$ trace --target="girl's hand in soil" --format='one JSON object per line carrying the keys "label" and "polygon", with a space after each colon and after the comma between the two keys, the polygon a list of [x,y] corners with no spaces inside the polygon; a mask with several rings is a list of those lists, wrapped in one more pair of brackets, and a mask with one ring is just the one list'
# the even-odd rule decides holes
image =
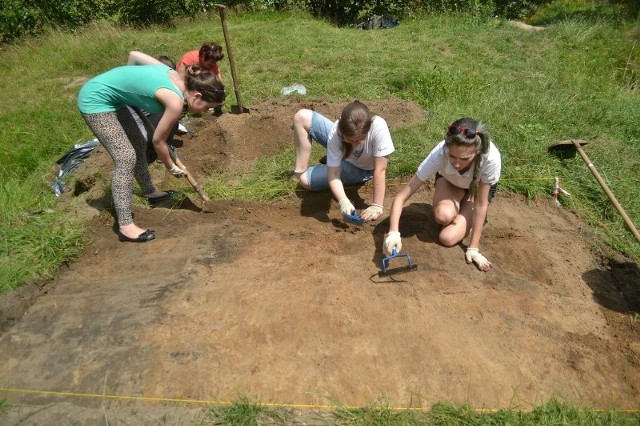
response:
{"label": "girl's hand in soil", "polygon": [[401,234],[397,231],[390,231],[387,236],[384,243],[384,248],[387,253],[392,255],[394,248],[398,254],[402,250]]}
{"label": "girl's hand in soil", "polygon": [[488,271],[492,268],[492,264],[480,253],[478,248],[467,248],[465,255],[466,262],[469,264],[473,262],[477,266],[479,270],[484,271]]}
{"label": "girl's hand in soil", "polygon": [[348,198],[344,198],[339,201],[340,211],[343,216],[350,216],[355,210],[355,208]]}

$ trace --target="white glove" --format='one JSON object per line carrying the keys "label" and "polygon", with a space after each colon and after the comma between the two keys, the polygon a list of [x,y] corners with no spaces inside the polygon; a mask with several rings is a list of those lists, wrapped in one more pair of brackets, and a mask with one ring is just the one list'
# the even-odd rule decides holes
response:
{"label": "white glove", "polygon": [[356,209],[355,208],[352,204],[349,199],[345,197],[345,198],[341,199],[339,202],[340,211],[343,216],[348,216],[352,214]]}
{"label": "white glove", "polygon": [[178,166],[175,163],[171,169],[169,169],[169,173],[170,173],[174,176],[179,178],[187,175],[186,169],[183,169]]}
{"label": "white glove", "polygon": [[492,269],[492,264],[480,253],[478,248],[467,248],[465,254],[465,258],[467,263],[469,264],[473,262],[479,270],[483,271],[487,271]]}
{"label": "white glove", "polygon": [[382,214],[383,210],[383,206],[374,203],[371,205],[361,213],[361,218],[365,221],[371,221],[375,220]]}
{"label": "white glove", "polygon": [[394,248],[398,254],[402,250],[401,235],[398,231],[390,231],[387,236],[384,243],[384,247],[385,251],[389,254],[393,254],[393,250]]}

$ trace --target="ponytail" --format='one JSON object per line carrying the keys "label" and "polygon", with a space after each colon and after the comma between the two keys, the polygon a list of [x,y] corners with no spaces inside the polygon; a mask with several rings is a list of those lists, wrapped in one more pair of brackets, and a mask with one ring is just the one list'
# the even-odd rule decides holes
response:
{"label": "ponytail", "polygon": [[474,161],[472,181],[469,188],[469,193],[472,197],[476,196],[478,187],[481,177],[481,166],[490,148],[490,137],[487,132],[484,124],[476,120],[469,118],[462,118],[450,124],[449,129],[456,128],[460,129],[475,130],[475,135],[471,132],[472,137],[467,137],[464,130],[452,135],[449,130],[445,136],[445,143],[447,146],[452,144],[460,146],[475,146],[477,154]]}
{"label": "ponytail", "polygon": [[186,67],[185,86],[188,90],[201,93],[203,101],[210,102],[223,103],[226,97],[224,86],[218,77],[210,71],[203,71],[199,65],[193,65]]}

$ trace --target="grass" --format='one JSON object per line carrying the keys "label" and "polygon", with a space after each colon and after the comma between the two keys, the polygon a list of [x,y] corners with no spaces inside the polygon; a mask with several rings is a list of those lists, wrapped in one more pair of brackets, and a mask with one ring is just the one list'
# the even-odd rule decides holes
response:
{"label": "grass", "polygon": [[261,425],[265,424],[284,425],[298,424],[368,426],[459,425],[473,426],[500,425],[542,426],[571,425],[614,425],[618,426],[629,425],[637,425],[640,420],[640,415],[636,412],[618,412],[614,411],[581,409],[559,401],[553,400],[527,411],[512,408],[496,410],[487,410],[475,409],[466,405],[458,406],[446,403],[436,403],[429,410],[417,409],[396,409],[387,404],[376,404],[363,407],[343,407],[338,404],[333,410],[323,412],[295,411],[289,409],[265,406],[257,402],[250,402],[247,397],[242,397],[227,407],[210,407],[200,412],[192,424],[199,426],[219,424],[232,425]]}
{"label": "grass", "polygon": [[[498,21],[461,16],[423,17],[405,21],[390,31],[358,31],[337,28],[305,15],[263,12],[229,16],[229,25],[244,103],[248,106],[279,97],[281,88],[294,81],[304,84],[312,98],[335,102],[357,98],[365,101],[393,97],[414,101],[426,110],[428,119],[424,123],[392,131],[398,149],[389,165],[389,177],[409,176],[442,134],[447,124],[460,116],[475,116],[487,123],[504,159],[501,187],[533,197],[550,197],[555,175],[572,195],[561,200],[578,213],[609,246],[639,261],[640,248],[580,157],[559,159],[546,152],[549,143],[576,137],[590,141],[585,150],[633,222],[640,225],[640,125],[640,98],[638,78],[640,71],[640,30],[637,25],[570,19],[548,23],[545,32],[526,32]],[[116,28],[97,22],[75,33],[52,31],[48,35],[0,47],[0,147],[4,154],[0,174],[0,292],[52,275],[57,267],[81,251],[85,243],[83,223],[61,211],[49,186],[55,172],[55,161],[75,144],[93,138],[77,111],[76,96],[83,80],[124,62],[130,49],[176,57],[205,40],[223,40],[217,14],[203,15],[197,19],[143,30]],[[355,408],[339,406],[320,421],[346,425],[480,425],[503,424],[534,425],[638,425],[639,413],[580,409],[552,400],[527,412],[516,408],[487,412],[437,403],[427,411],[395,409],[386,404]],[[202,182],[211,198],[243,198],[267,202],[293,190],[280,176],[288,172],[293,153],[292,149],[261,160],[256,167],[240,176],[216,176]],[[204,409],[194,424],[295,424],[297,417],[291,410],[269,407],[243,397],[229,406]],[[10,407],[6,399],[1,399],[0,413]]]}
{"label": "grass", "polygon": [[[574,19],[548,24],[545,31],[526,32],[498,20],[485,20],[470,16],[433,16],[406,20],[392,30],[360,31],[336,27],[303,14],[262,12],[229,15],[228,22],[244,105],[248,106],[281,96],[279,89],[295,81],[306,85],[309,96],[329,102],[397,98],[415,101],[427,111],[428,121],[392,133],[398,149],[390,164],[389,177],[409,176],[440,137],[447,124],[460,116],[473,116],[485,122],[504,157],[501,187],[534,197],[550,197],[555,175],[571,196],[562,198],[567,207],[575,209],[607,245],[638,261],[640,248],[616,210],[579,157],[561,160],[547,153],[549,143],[572,138],[588,139],[587,153],[633,222],[640,225],[640,190],[637,184],[640,160],[640,100],[637,77],[640,67],[640,30],[635,25]],[[55,161],[75,144],[93,138],[75,107],[77,93],[83,80],[125,62],[128,50],[135,49],[176,58],[202,40],[223,40],[218,14],[212,13],[166,27],[151,27],[143,30],[113,27],[99,22],[74,33],[52,31],[43,37],[23,40],[0,49],[0,146],[4,154],[0,175],[0,225],[2,232],[0,271],[3,278],[0,292],[54,273],[56,267],[79,252],[83,245],[83,224],[56,209],[57,201],[49,186],[55,170]],[[288,184],[272,179],[286,173],[293,151],[266,158],[243,176],[216,176],[203,183],[212,197],[257,199],[263,202],[293,190]],[[235,103],[231,92],[228,105]]]}
{"label": "grass", "polygon": [[42,178],[37,176],[43,171],[41,168],[18,183],[9,179],[0,189],[0,205],[4,206],[0,212],[0,223],[2,223],[2,236],[0,242],[0,276],[4,278],[0,284],[0,291],[17,287],[20,283],[37,281],[48,277],[61,264],[73,256],[82,248],[84,241],[83,224],[65,216],[63,212],[56,210],[55,201],[48,192],[48,188],[43,185]]}
{"label": "grass", "polygon": [[[634,426],[640,424],[640,410],[596,410],[572,405],[556,399],[527,409],[511,407],[501,409],[475,408],[465,404],[459,405],[443,402],[438,402],[427,408],[415,407],[395,407],[388,401],[384,399],[362,407],[347,407],[334,400],[330,401],[332,405],[313,407],[297,407],[284,404],[263,404],[256,400],[251,400],[246,396],[239,396],[236,400],[224,405],[209,405],[200,410],[195,410],[189,415],[183,414],[174,419],[170,413],[170,407],[164,406],[167,416],[162,416],[164,424],[200,426],[217,425],[242,426],[265,425],[300,425],[311,424],[315,425],[372,426],[411,426],[428,425],[447,426],[454,425],[477,426],[502,425],[537,426],[577,425],[584,426]],[[130,420],[120,414],[114,415],[107,407],[100,407],[106,423],[129,424]],[[14,403],[3,397],[0,401],[0,416],[22,406]],[[20,423],[55,404],[49,404],[45,406],[33,406],[32,412],[25,412]],[[132,407],[131,416],[139,422],[143,420]],[[154,413],[154,425],[158,420],[158,413]]]}

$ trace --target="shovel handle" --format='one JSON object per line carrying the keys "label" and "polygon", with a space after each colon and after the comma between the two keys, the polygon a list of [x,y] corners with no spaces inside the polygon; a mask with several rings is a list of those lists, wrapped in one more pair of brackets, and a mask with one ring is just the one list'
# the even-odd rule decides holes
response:
{"label": "shovel handle", "polygon": [[226,6],[222,4],[215,4],[215,7],[218,9],[222,25],[223,33],[227,52],[227,56],[229,60],[230,67],[234,88],[234,90],[239,111],[243,113],[243,106],[240,94],[239,86],[237,77],[235,69],[235,63],[232,52],[230,38],[228,34],[226,19]]}
{"label": "shovel handle", "polygon": [[172,149],[169,149],[169,153],[171,157],[175,164],[186,172],[186,176],[189,182],[200,197],[202,199],[205,201],[211,201],[207,195],[202,188],[197,182],[194,177],[190,174],[184,165]]}
{"label": "shovel handle", "polygon": [[[192,186],[198,195],[205,201],[210,201],[209,197],[206,194],[202,188],[197,182],[194,177],[190,174],[175,152],[169,146],[168,148],[169,154],[172,160],[177,166],[186,171],[186,176],[189,182]],[[138,108],[132,106],[132,108],[140,118],[142,120],[145,127],[150,134],[155,131],[155,127],[150,121],[144,113]]]}
{"label": "shovel handle", "polygon": [[364,224],[364,220],[360,217],[357,210],[353,210],[355,211],[351,214],[345,216],[345,221],[351,223],[361,226]]}
{"label": "shovel handle", "polygon": [[572,140],[572,141],[578,152],[608,197],[620,214],[638,242],[640,242],[640,234],[627,214],[608,187],[582,148],[579,140]]}

